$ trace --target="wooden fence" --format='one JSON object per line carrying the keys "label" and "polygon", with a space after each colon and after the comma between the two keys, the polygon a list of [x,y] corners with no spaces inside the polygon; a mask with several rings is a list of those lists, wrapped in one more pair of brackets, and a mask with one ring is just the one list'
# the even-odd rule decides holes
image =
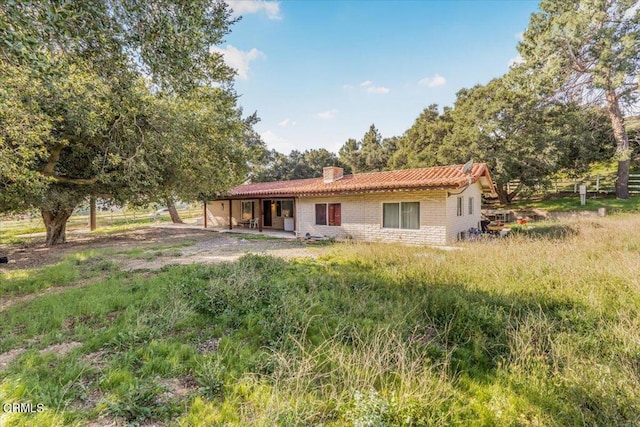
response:
{"label": "wooden fence", "polygon": [[[578,193],[580,185],[586,185],[588,193],[615,193],[615,176],[607,175],[591,175],[572,180],[568,179],[551,179],[547,184],[535,184],[533,193],[544,194],[565,192]],[[630,174],[629,179],[629,192],[632,194],[640,194],[640,174]],[[519,184],[518,180],[507,182],[507,191],[511,193]]]}

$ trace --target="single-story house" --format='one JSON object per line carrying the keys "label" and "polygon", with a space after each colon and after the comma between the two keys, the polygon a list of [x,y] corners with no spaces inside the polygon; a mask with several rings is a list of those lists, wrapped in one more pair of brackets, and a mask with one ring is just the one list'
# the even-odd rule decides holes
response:
{"label": "single-story house", "polygon": [[416,244],[444,245],[463,238],[470,228],[480,228],[482,194],[494,194],[494,185],[486,164],[474,164],[463,171],[464,165],[456,165],[344,175],[341,167],[325,167],[321,178],[303,179],[278,182],[254,183],[241,185],[205,204],[205,227],[254,227],[260,232],[264,229],[289,231],[297,237],[314,236],[345,238],[369,241],[392,241]]}

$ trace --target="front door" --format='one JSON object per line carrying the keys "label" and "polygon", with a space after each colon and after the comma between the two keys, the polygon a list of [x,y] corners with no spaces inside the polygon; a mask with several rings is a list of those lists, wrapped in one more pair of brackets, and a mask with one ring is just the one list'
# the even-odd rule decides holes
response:
{"label": "front door", "polygon": [[271,200],[263,200],[263,206],[264,224],[262,224],[266,227],[271,227],[272,225],[272,213]]}

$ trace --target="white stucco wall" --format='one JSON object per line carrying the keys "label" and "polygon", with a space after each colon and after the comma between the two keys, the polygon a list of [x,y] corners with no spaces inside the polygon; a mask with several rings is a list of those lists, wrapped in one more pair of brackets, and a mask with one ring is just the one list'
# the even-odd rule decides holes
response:
{"label": "white stucco wall", "polygon": [[[229,227],[229,208],[230,200],[219,200],[217,201],[212,201],[207,203],[207,226],[212,228],[225,227]],[[237,226],[241,213],[241,200],[233,200],[232,212],[233,216],[232,220],[233,226]]]}
{"label": "white stucco wall", "polygon": [[[457,192],[451,191],[449,197],[447,197],[447,238],[449,242],[454,242],[458,240],[458,236],[460,232],[466,232],[471,228],[480,228],[479,224],[481,217],[481,187],[479,183],[475,183],[468,187],[461,194],[452,194]],[[457,201],[458,197],[463,197],[463,209],[462,216],[457,216]],[[474,207],[473,214],[469,214],[469,198],[473,196],[473,203]]]}
{"label": "white stucco wall", "polygon": [[[423,191],[415,192],[371,193],[366,194],[324,197],[298,198],[297,236],[302,237],[308,233],[313,236],[324,236],[342,238],[351,237],[358,240],[373,241],[391,241],[412,244],[431,244],[442,245],[447,243],[446,192],[442,191]],[[391,202],[420,202],[420,230],[390,229],[382,228],[382,204]],[[341,226],[331,226],[315,225],[315,207],[316,203],[341,203]]]}
{"label": "white stucco wall", "polygon": [[[207,226],[212,228],[229,227],[229,200],[223,199],[224,200],[211,201],[207,203]],[[237,227],[242,218],[242,200],[232,200],[232,222],[234,227]],[[276,207],[272,205],[272,227],[264,227],[269,229],[284,230],[284,216],[276,217]],[[254,217],[258,219],[259,213],[259,202],[257,198],[252,200],[245,200],[246,202],[250,201],[254,201]],[[279,201],[292,200],[294,199],[268,199],[274,202]],[[294,202],[294,216],[296,207]]]}

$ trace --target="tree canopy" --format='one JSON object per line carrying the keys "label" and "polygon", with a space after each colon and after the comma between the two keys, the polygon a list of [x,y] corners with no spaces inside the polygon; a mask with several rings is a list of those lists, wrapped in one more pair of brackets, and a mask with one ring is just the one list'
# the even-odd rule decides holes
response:
{"label": "tree canopy", "polygon": [[339,151],[339,160],[347,166],[355,173],[380,171],[386,168],[389,160],[393,154],[397,149],[398,141],[398,137],[384,138],[383,137],[373,123],[363,136],[361,140],[350,139],[346,141]]}
{"label": "tree canopy", "polygon": [[[488,164],[496,183],[499,197],[503,203],[509,203],[518,192],[544,183],[550,176],[559,172],[574,174],[586,171],[594,161],[611,158],[612,136],[611,127],[606,118],[606,111],[596,106],[586,107],[567,100],[547,100],[530,81],[526,68],[520,66],[486,84],[460,90],[452,108],[445,107],[441,114],[437,105],[431,105],[424,109],[411,127],[400,137],[383,139],[373,125],[361,140],[349,139],[340,151],[340,158],[359,172],[375,170],[426,167],[445,164],[464,163],[471,159]],[[507,183],[514,180],[520,181],[520,185],[507,193]]]}
{"label": "tree canopy", "polygon": [[321,177],[323,174],[323,168],[329,166],[338,166],[346,169],[346,173],[350,172],[349,167],[341,162],[335,154],[325,149],[312,149],[301,152],[297,150],[293,150],[289,155],[282,154],[274,150],[270,151],[266,150],[263,163],[255,169],[251,176],[253,182],[268,182]]}
{"label": "tree canopy", "polygon": [[529,71],[529,76],[537,85],[537,92],[549,93],[551,97],[567,99],[574,102],[606,105],[616,143],[616,157],[618,161],[618,175],[616,185],[616,193],[619,198],[629,198],[628,184],[631,150],[624,122],[624,108],[636,104],[640,98],[638,83],[640,71],[640,10],[636,0],[569,0],[563,1],[543,0],[540,5],[540,11],[533,14],[529,25],[519,46],[519,50]]}
{"label": "tree canopy", "polygon": [[[600,130],[610,128],[602,123],[602,110],[585,110],[572,103],[541,103],[539,94],[531,90],[521,69],[512,69],[509,73],[488,83],[458,92],[456,103],[450,113],[451,127],[438,151],[438,159],[443,163],[463,163],[471,158],[488,164],[497,187],[497,193],[502,203],[509,203],[515,194],[523,188],[530,187],[544,182],[545,178],[566,168],[575,171],[584,170],[589,164],[607,154],[602,148],[603,139]],[[507,182],[517,179],[521,185],[512,192],[507,192]]]}
{"label": "tree canopy", "polygon": [[450,117],[450,108],[445,107],[443,115],[439,113],[437,104],[432,104],[424,109],[412,125],[397,142],[398,147],[389,160],[389,167],[393,169],[434,166],[440,163],[438,152],[446,137],[451,131],[452,125],[452,121]]}
{"label": "tree canopy", "polygon": [[90,194],[108,197],[118,202],[143,203],[175,196],[189,200],[224,189],[244,176],[248,123],[241,116],[232,87],[233,71],[224,64],[221,56],[210,52],[211,46],[221,43],[233,23],[228,6],[224,2],[163,0],[151,2],[140,0],[93,0],[65,3],[46,1],[6,1],[0,7],[0,136],[0,212],[22,210],[29,207],[40,207],[47,230],[47,244],[56,244],[65,241],[64,225],[75,207]]}

